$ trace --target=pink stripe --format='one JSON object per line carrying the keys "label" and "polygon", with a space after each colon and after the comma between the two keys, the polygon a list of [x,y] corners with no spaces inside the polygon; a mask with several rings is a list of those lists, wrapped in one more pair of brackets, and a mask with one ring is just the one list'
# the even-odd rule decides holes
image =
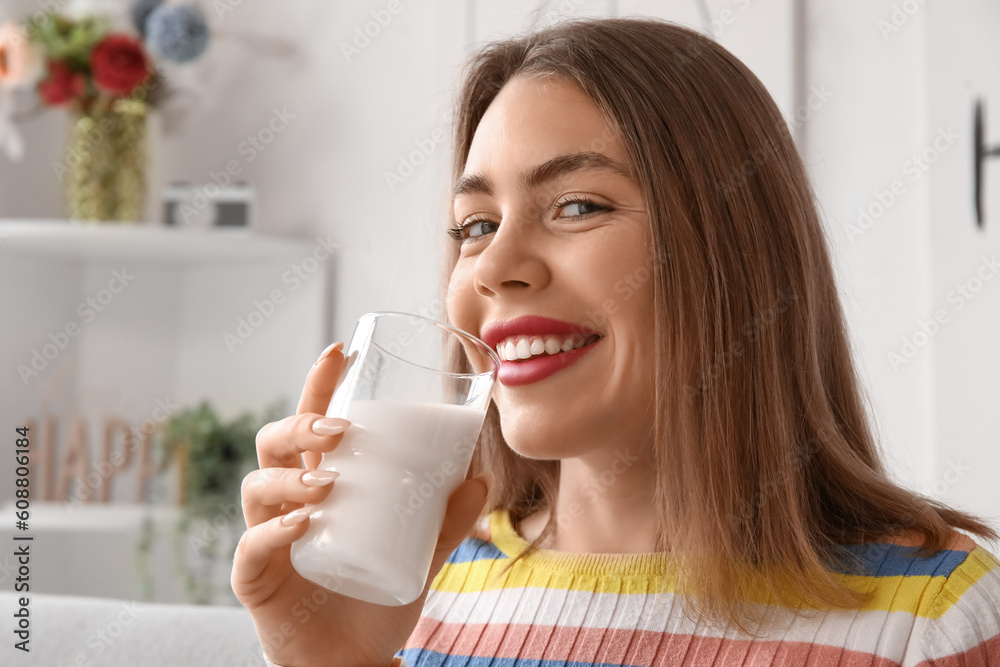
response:
{"label": "pink stripe", "polygon": [[[897,662],[865,652],[802,642],[759,642],[646,631],[517,624],[460,624],[444,623],[421,617],[405,648],[422,648],[452,655],[590,662],[657,667],[673,667],[682,663],[692,667],[719,664],[739,664],[743,667],[769,667],[776,665],[827,667],[899,667]],[[922,667],[956,667],[967,664],[971,667],[986,667],[985,658],[974,663],[946,662],[921,663]]]}

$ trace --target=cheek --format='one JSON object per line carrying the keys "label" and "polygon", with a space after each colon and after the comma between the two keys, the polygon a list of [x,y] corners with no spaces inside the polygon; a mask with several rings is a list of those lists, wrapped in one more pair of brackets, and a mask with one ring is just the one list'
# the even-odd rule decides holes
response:
{"label": "cheek", "polygon": [[475,322],[474,302],[475,293],[472,281],[471,270],[460,261],[452,271],[449,281],[446,302],[446,306],[449,322],[467,331],[478,331],[478,327],[470,328]]}

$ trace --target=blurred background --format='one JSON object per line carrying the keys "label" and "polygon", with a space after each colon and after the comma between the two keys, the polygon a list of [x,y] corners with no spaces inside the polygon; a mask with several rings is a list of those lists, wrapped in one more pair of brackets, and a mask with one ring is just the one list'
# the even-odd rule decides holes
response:
{"label": "blurred background", "polygon": [[[356,317],[373,310],[401,310],[442,317],[439,289],[447,203],[451,103],[462,62],[481,43],[569,17],[645,15],[669,19],[708,33],[745,62],[767,86],[788,122],[815,187],[871,408],[893,475],[910,487],[993,520],[1000,518],[1000,356],[996,349],[1000,327],[1000,76],[1000,5],[993,0],[703,0],[424,0],[309,1],[58,2],[0,1],[0,22],[37,26],[50,59],[58,52],[70,66],[31,81],[29,59],[10,30],[0,41],[0,164],[0,378],[4,457],[0,470],[3,537],[34,534],[33,592],[168,602],[235,604],[227,583],[232,550],[244,527],[239,505],[239,480],[255,463],[252,438],[260,424],[293,411],[307,371],[324,346],[350,337]],[[92,89],[74,73],[74,50],[103,47],[105,63],[155,62],[156,85],[104,78],[101,87],[144,90],[131,107],[74,112],[72,102]],[[17,427],[28,427],[32,494],[28,530],[16,528]],[[0,555],[0,583],[13,589],[14,557]],[[61,23],[43,15],[47,8],[68,17]],[[101,44],[109,33],[129,38]]]}

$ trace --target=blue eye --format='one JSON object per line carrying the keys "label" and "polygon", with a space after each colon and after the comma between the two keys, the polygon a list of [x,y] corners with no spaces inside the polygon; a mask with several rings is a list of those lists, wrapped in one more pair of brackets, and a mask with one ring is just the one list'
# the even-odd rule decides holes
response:
{"label": "blue eye", "polygon": [[580,217],[585,216],[602,211],[611,211],[610,207],[605,206],[586,199],[572,199],[556,204],[556,208],[560,210],[566,209],[567,217]]}
{"label": "blue eye", "polygon": [[496,230],[499,224],[488,220],[472,220],[467,222],[449,230],[449,235],[456,240],[463,241],[478,238]]}
{"label": "blue eye", "polygon": [[[480,220],[478,221],[474,221],[464,226],[464,229],[468,231],[468,237],[473,238],[487,234],[495,230],[498,225],[488,220]],[[488,230],[484,229],[484,227],[488,227],[492,225],[492,229]]]}

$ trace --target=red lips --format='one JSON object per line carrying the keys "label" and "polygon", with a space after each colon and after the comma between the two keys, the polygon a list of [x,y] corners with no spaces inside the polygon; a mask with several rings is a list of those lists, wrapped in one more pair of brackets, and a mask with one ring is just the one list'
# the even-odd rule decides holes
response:
{"label": "red lips", "polygon": [[511,320],[492,322],[482,327],[480,338],[489,346],[495,348],[500,341],[511,336],[531,336],[577,334],[586,337],[600,334],[583,326],[540,316],[523,316]]}
{"label": "red lips", "polygon": [[538,316],[524,316],[512,320],[493,322],[483,327],[480,336],[483,341],[495,349],[499,342],[512,336],[535,336],[575,334],[587,338],[596,336],[598,338],[589,344],[574,350],[517,361],[501,361],[498,377],[500,383],[509,387],[527,385],[540,381],[573,364],[594,348],[601,338],[597,332],[580,325]]}

